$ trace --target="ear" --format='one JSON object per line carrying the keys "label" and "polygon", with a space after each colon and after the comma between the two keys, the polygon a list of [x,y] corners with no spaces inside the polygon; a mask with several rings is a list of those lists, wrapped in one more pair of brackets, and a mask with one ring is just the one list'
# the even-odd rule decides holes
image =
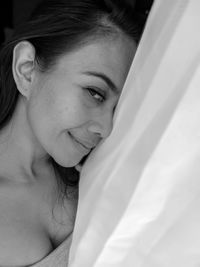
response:
{"label": "ear", "polygon": [[34,64],[35,60],[35,49],[31,43],[27,41],[23,41],[18,43],[15,47],[13,51],[13,59],[12,66],[13,76],[17,87],[20,93],[27,98],[28,98],[31,93],[31,86],[33,82],[34,72],[34,68],[35,68]]}

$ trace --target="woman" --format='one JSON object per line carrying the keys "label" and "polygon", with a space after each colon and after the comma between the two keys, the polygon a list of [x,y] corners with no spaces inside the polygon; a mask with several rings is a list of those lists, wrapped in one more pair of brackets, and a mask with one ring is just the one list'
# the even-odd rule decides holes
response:
{"label": "woman", "polygon": [[134,55],[136,50],[136,44],[139,38],[139,29],[132,13],[120,1],[86,0],[56,0],[43,2],[37,9],[27,23],[15,30],[11,40],[2,47],[0,58],[0,198],[0,266],[56,266],[66,266],[71,234],[73,229],[77,200],[71,188],[78,183],[74,174],[66,171],[80,163],[102,139],[106,138],[111,132],[113,114]]}

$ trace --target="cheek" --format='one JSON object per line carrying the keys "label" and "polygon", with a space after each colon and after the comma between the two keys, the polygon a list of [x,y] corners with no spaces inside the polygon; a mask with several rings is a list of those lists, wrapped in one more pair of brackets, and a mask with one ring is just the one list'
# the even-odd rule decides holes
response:
{"label": "cheek", "polygon": [[83,106],[79,98],[72,96],[67,95],[69,96],[66,96],[55,98],[53,103],[51,103],[51,110],[49,110],[49,115],[51,112],[51,118],[52,120],[57,122],[57,125],[61,127],[61,129],[69,129],[77,127],[79,127],[87,121],[87,117],[88,117],[87,113],[87,109]]}
{"label": "cheek", "polygon": [[43,88],[39,94],[30,102],[29,115],[30,120],[33,127],[38,133],[48,136],[52,138],[59,134],[61,131],[73,128],[78,127],[83,124],[87,121],[88,115],[87,108],[83,104],[79,95],[75,93],[71,94],[65,90],[64,92],[55,88]]}
{"label": "cheek", "polygon": [[56,112],[54,112],[55,106],[54,108],[55,103],[54,98],[50,89],[47,94],[46,90],[47,91],[45,88],[42,88],[39,92],[30,98],[28,109],[28,116],[31,123],[32,124],[36,127],[38,124],[38,127],[42,129],[43,127],[47,126],[50,122],[52,116],[52,121],[53,119],[52,115]]}

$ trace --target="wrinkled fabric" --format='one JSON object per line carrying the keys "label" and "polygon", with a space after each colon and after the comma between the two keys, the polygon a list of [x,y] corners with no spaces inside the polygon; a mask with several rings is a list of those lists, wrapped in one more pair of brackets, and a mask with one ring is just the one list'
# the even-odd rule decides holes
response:
{"label": "wrinkled fabric", "polygon": [[200,0],[156,0],[149,15],[145,30],[127,79],[114,118],[114,127],[110,137],[97,147],[90,156],[82,171],[80,182],[79,202],[69,261],[70,267],[163,267],[200,267],[200,113]]}
{"label": "wrinkled fabric", "polygon": [[58,247],[45,257],[40,261],[36,263],[29,266],[30,267],[67,267],[68,265],[68,261],[69,251],[71,243],[72,238],[72,234],[70,234]]}

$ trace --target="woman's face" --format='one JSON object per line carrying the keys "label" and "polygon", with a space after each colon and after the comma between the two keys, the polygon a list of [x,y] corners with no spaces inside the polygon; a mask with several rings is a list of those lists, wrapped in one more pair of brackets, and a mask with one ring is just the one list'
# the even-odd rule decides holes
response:
{"label": "woman's face", "polygon": [[123,35],[112,39],[105,39],[85,45],[77,50],[66,54],[59,59],[57,63],[50,72],[43,73],[38,71],[33,86],[31,95],[28,101],[28,119],[32,130],[39,146],[55,160],[59,164],[66,167],[74,166],[98,144],[101,139],[105,138],[110,134],[112,127],[113,112],[118,100],[134,55],[136,48],[136,44]]}

